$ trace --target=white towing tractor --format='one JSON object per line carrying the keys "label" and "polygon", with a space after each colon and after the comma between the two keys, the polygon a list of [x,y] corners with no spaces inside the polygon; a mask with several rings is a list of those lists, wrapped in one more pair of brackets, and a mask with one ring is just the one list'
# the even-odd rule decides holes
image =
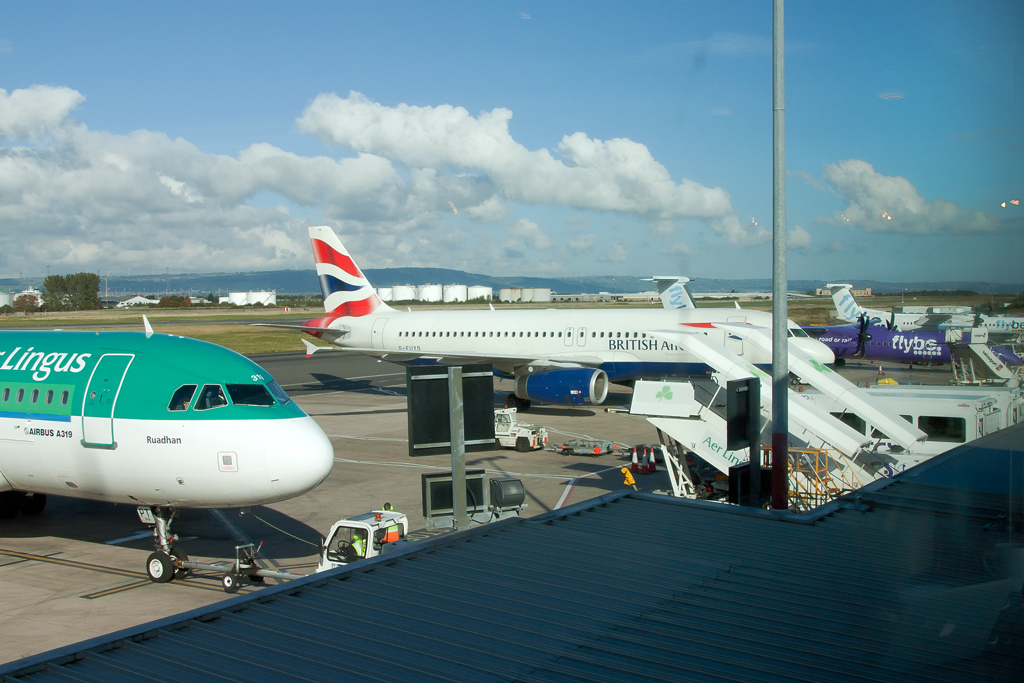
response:
{"label": "white towing tractor", "polygon": [[317,572],[325,571],[364,559],[378,556],[395,549],[406,542],[409,523],[406,515],[392,510],[377,510],[339,521],[334,524],[321,548],[320,559]]}
{"label": "white towing tractor", "polygon": [[495,444],[497,448],[515,448],[520,452],[527,452],[531,450],[544,448],[547,444],[548,436],[546,427],[517,422],[516,417],[517,409],[513,408],[495,409]]}

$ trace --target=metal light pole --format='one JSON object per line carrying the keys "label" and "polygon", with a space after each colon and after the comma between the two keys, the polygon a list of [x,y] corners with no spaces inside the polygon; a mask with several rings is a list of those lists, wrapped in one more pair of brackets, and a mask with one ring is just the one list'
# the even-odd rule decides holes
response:
{"label": "metal light pole", "polygon": [[772,382],[773,413],[772,432],[772,508],[785,511],[788,507],[788,331],[787,271],[786,258],[785,163],[784,44],[784,0],[773,0],[773,325]]}

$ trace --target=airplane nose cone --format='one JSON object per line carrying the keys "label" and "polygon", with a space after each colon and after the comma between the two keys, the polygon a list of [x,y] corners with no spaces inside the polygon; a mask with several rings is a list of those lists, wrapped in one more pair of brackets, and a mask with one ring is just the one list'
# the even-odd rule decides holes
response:
{"label": "airplane nose cone", "polygon": [[835,361],[835,356],[832,350],[825,344],[815,339],[807,338],[791,339],[791,342],[797,345],[801,350],[807,354],[814,360],[822,364],[833,364]]}
{"label": "airplane nose cone", "polygon": [[271,433],[265,445],[266,469],[274,489],[284,499],[300,495],[313,489],[329,475],[334,465],[334,449],[329,439],[313,419],[308,417],[281,420],[278,428]]}

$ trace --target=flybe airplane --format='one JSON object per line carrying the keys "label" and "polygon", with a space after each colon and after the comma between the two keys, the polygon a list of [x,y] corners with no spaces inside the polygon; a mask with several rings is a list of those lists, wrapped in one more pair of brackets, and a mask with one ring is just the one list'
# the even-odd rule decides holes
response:
{"label": "flybe airplane", "polygon": [[241,355],[214,344],[165,334],[154,334],[147,320],[145,332],[0,331],[0,519],[42,512],[49,494],[136,505],[143,521],[154,525],[155,552],[146,561],[150,579],[161,583],[183,574],[186,557],[169,529],[180,508],[219,508],[258,505],[287,499],[309,491],[326,478],[334,466],[332,444],[317,424],[296,405],[264,369]]}
{"label": "flybe airplane", "polygon": [[997,338],[1007,339],[1024,335],[1024,314],[1010,315],[984,315],[959,306],[950,311],[936,310],[927,313],[897,312],[866,308],[860,305],[852,295],[850,284],[829,284],[838,319],[851,323],[866,319],[873,325],[884,325],[894,330],[940,329],[970,327],[982,328],[989,331],[990,339]]}
{"label": "flybe airplane", "polygon": [[[865,317],[860,325],[836,325],[808,326],[804,328],[810,335],[823,343],[833,351],[837,365],[844,363],[846,358],[856,358],[868,360],[923,364],[947,364],[951,362],[951,353],[945,331],[934,331],[916,330],[912,331],[892,330],[880,325],[869,325]],[[1022,365],[1022,360],[1010,350],[999,346],[990,346],[991,352],[1006,365]]]}
{"label": "flybe airplane", "polygon": [[[770,366],[771,356],[717,323],[771,328],[772,314],[759,311],[692,307],[682,278],[656,278],[663,295],[664,308],[623,310],[590,309],[431,311],[398,311],[383,303],[330,226],[310,227],[309,232],[327,315],[296,327],[337,346],[401,364],[490,362],[498,373],[514,379],[514,389],[506,404],[525,411],[532,401],[565,405],[600,404],[605,400],[610,382],[623,383],[646,377],[706,375],[710,368],[680,345],[651,336],[652,330],[679,329],[705,336],[751,363]],[[833,363],[834,357],[826,346],[811,338],[797,325],[788,321],[789,341],[821,364]],[[308,354],[318,348],[307,342]]]}

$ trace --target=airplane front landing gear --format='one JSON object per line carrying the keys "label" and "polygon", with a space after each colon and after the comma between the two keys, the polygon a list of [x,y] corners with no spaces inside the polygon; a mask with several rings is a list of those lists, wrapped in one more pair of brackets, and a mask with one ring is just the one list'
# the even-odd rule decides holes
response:
{"label": "airplane front landing gear", "polygon": [[171,522],[177,517],[179,512],[177,508],[165,506],[139,506],[138,511],[140,519],[145,523],[154,525],[153,533],[156,550],[147,559],[146,568],[147,574],[152,581],[158,583],[168,582],[175,578],[181,579],[188,573],[188,569],[182,567],[183,563],[188,561],[188,556],[180,549],[172,546],[178,537],[170,532]]}

